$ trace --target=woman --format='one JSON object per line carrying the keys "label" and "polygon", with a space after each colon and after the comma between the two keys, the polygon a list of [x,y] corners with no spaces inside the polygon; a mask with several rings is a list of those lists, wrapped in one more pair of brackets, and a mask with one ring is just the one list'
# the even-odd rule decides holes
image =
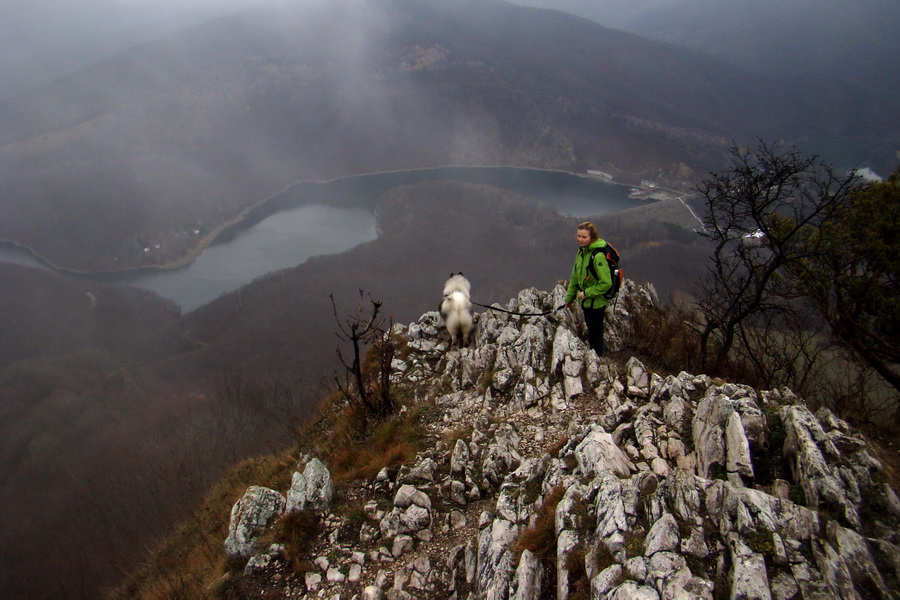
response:
{"label": "woman", "polygon": [[[604,252],[598,250],[607,245],[600,237],[595,225],[590,222],[583,222],[577,227],[576,240],[580,247],[578,251],[570,278],[566,298],[566,307],[571,309],[573,302],[577,299],[581,305],[587,326],[589,346],[602,358],[604,350],[604,320],[607,301],[604,294],[612,285],[610,270]],[[595,268],[589,268],[592,260]]]}

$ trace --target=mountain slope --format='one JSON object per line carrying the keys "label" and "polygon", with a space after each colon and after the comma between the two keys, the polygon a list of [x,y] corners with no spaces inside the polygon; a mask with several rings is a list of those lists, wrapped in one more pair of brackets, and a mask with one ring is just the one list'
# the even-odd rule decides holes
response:
{"label": "mountain slope", "polygon": [[179,28],[208,20],[212,14],[221,14],[253,0],[194,0],[190,2],[132,2],[117,0],[83,0],[76,2],[53,0],[33,0],[27,3],[5,2],[0,8],[0,80],[3,86],[0,95],[6,96],[77,71],[101,59]]}
{"label": "mountain slope", "polygon": [[[0,236],[23,242],[59,265],[80,269],[107,270],[162,264],[185,255],[196,241],[186,233],[197,228],[206,234],[241,210],[300,178],[322,179],[354,173],[450,164],[509,164],[579,171],[589,168],[671,180],[690,180],[718,164],[722,149],[732,140],[838,134],[882,135],[894,107],[864,95],[853,95],[854,112],[839,104],[822,104],[823,89],[794,90],[705,56],[602,27],[571,15],[495,2],[439,2],[431,0],[342,1],[330,3],[290,2],[267,4],[182,31],[160,41],[128,51],[65,80],[0,104],[0,169],[9,175],[0,182]],[[143,253],[148,244],[161,244],[160,253]],[[827,96],[843,98],[840,88]]]}
{"label": "mountain slope", "polygon": [[68,354],[87,348],[98,349],[118,356],[123,360],[146,361],[179,352],[187,346],[182,337],[179,323],[180,311],[173,303],[147,291],[91,281],[66,278],[46,271],[0,262],[0,304],[4,307],[0,319],[3,342],[0,346],[0,369],[16,361],[43,356]]}
{"label": "mountain slope", "polygon": [[670,0],[636,17],[628,29],[645,36],[708,52],[732,63],[763,73],[792,76],[818,76],[841,81],[895,95],[900,93],[900,78],[892,64],[900,49],[895,32],[900,19],[900,5],[889,0],[866,0],[855,2],[796,0],[775,3],[762,0],[722,3],[709,0]]}
{"label": "mountain slope", "polygon": [[[474,301],[490,305],[527,286],[550,286],[568,274],[575,249],[572,237],[576,222],[508,191],[483,185],[430,181],[389,191],[376,206],[381,237],[342,254],[317,257],[299,266],[270,274],[179,319],[176,308],[151,293],[17,266],[0,266],[0,503],[0,555],[6,556],[10,577],[0,580],[0,597],[50,600],[70,598],[72,581],[84,581],[84,594],[90,597],[141,558],[139,552],[195,502],[226,466],[269,447],[289,444],[296,424],[307,422],[340,366],[335,351],[340,344],[329,298],[333,293],[340,317],[355,310],[361,288],[383,303],[385,314],[402,323],[438,305],[443,282],[451,271],[463,271],[472,282]],[[705,250],[697,235],[659,223],[680,213],[694,220],[677,200],[668,206],[651,205],[595,221],[626,257],[629,277],[657,282],[660,292],[691,284],[684,267],[701,264]],[[79,553],[52,541],[79,539]]]}
{"label": "mountain slope", "polygon": [[711,0],[642,0],[638,1],[608,0],[518,0],[518,4],[558,9],[585,17],[607,26],[625,30],[646,37],[705,52],[735,65],[773,76],[804,77],[811,82],[817,77],[845,82],[895,95],[900,91],[900,79],[892,63],[900,51],[900,43],[894,33],[900,18],[900,5],[890,0],[862,0],[855,2],[796,0],[773,2],[762,0],[736,0],[728,3]]}
{"label": "mountain slope", "polygon": [[[203,512],[204,529],[193,536],[197,547],[166,547],[115,598],[145,598],[150,590],[213,590],[221,598],[275,597],[439,600],[449,598],[568,599],[697,598],[893,598],[898,591],[896,530],[900,504],[873,446],[825,408],[814,413],[787,389],[763,391],[684,372],[663,378],[632,357],[625,365],[596,357],[576,335],[580,324],[568,311],[534,319],[490,311],[480,314],[474,346],[448,349],[436,311],[391,331],[403,353],[392,362],[392,390],[401,405],[400,413],[370,437],[360,426],[354,439],[345,429],[355,413],[339,401],[331,405],[278,475],[229,492],[234,508],[229,511],[221,490],[214,497],[218,520]],[[653,306],[655,294],[628,281],[610,319],[609,341],[616,350],[633,326],[632,316]],[[503,306],[530,315],[559,306],[566,291],[558,286],[551,293],[525,289]],[[374,456],[391,454],[354,478],[357,455]],[[392,454],[385,431],[415,431],[415,439],[395,439]],[[174,558],[207,555],[200,564]],[[397,448],[403,444],[417,446],[403,456]]]}

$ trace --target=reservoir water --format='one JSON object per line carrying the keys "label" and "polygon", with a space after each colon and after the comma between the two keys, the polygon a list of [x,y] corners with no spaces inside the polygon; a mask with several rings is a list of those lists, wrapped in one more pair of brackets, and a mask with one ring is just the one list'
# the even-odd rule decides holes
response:
{"label": "reservoir water", "polygon": [[[269,272],[295,266],[314,256],[342,252],[377,237],[373,208],[383,192],[398,186],[438,179],[448,179],[496,186],[516,192],[534,201],[554,207],[561,214],[581,218],[609,213],[647,203],[629,198],[629,187],[563,172],[510,168],[446,167],[355,176],[323,183],[303,182],[296,184],[257,207],[241,222],[223,233],[188,266],[170,270],[147,270],[102,276],[103,280],[123,283],[151,290],[178,303],[186,313]],[[20,250],[0,246],[0,260],[44,267],[43,263]]]}
{"label": "reservoir water", "polygon": [[342,252],[356,245],[376,238],[375,219],[371,213],[363,209],[343,208],[314,204],[281,211],[265,218],[254,225],[230,235],[228,240],[209,246],[192,264],[179,269],[154,271],[116,278],[120,282],[151,290],[166,298],[173,299],[186,311],[192,310],[269,272],[295,266],[313,256]]}

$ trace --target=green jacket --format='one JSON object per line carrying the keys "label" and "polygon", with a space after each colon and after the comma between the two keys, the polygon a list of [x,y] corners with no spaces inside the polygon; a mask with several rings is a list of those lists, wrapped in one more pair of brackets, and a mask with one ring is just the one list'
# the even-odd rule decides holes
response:
{"label": "green jacket", "polygon": [[599,279],[595,279],[588,267],[591,254],[594,249],[605,246],[605,240],[599,239],[585,247],[579,248],[570,278],[565,300],[567,304],[575,300],[579,291],[583,291],[586,297],[580,304],[586,308],[601,308],[607,306],[607,300],[604,296],[605,292],[612,286],[611,274],[607,260],[603,252],[598,252],[594,259],[595,269]]}

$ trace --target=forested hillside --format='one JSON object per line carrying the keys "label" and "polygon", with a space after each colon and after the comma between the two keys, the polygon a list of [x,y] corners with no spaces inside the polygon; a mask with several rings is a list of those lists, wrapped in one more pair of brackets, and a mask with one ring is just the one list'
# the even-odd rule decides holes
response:
{"label": "forested hillside", "polygon": [[7,175],[0,184],[0,237],[14,239],[66,268],[102,270],[165,264],[183,256],[224,222],[294,181],[384,170],[455,164],[536,166],[581,172],[588,168],[673,182],[693,182],[721,164],[724,150],[733,140],[830,135],[888,136],[896,127],[896,105],[858,91],[787,88],[784,83],[731,66],[710,57],[601,26],[564,13],[520,7],[500,2],[390,0],[361,4],[346,0],[326,3],[262,3],[246,11],[187,29],[150,44],[134,48],[60,81],[0,102],[0,168]]}
{"label": "forested hillside", "polygon": [[586,17],[606,26],[624,30],[649,38],[704,52],[738,66],[779,78],[801,77],[803,86],[837,80],[895,95],[900,85],[900,77],[892,65],[900,45],[893,31],[900,18],[900,5],[890,0],[860,0],[850,3],[837,0],[785,0],[778,2],[763,0],[736,0],[729,2],[708,0],[514,0],[518,4],[557,9]]}

